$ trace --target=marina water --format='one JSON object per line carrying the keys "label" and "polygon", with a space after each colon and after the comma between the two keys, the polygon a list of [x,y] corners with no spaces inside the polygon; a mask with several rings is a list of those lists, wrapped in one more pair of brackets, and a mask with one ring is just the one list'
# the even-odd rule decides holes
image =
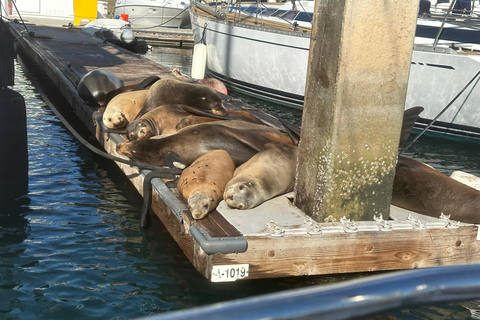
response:
{"label": "marina water", "polygon": [[[139,220],[142,198],[130,182],[113,162],[95,155],[77,141],[64,127],[17,65],[15,90],[22,94],[26,100],[29,154],[29,191],[14,202],[1,202],[0,211],[0,319],[130,319],[235,299],[319,284],[325,284],[368,276],[368,274],[351,274],[237,281],[233,283],[211,283],[198,273],[185,256],[176,243],[157,219],[153,219],[151,227],[147,231],[140,229]],[[406,155],[428,163],[440,171],[449,174],[458,169],[480,176],[480,148],[476,144],[425,137],[419,140]],[[374,319],[480,319],[480,300],[424,307],[412,310],[400,310]],[[168,67],[178,66],[188,75],[191,62],[191,49],[154,48],[147,56]],[[297,124],[301,124],[301,112],[250,100],[255,106],[278,113]]]}

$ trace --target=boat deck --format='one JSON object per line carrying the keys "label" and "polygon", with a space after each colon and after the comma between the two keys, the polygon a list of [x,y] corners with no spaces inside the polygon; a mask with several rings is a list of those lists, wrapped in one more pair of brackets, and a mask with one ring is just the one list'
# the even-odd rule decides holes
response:
{"label": "boat deck", "polygon": [[[393,219],[378,217],[373,221],[340,221],[328,223],[316,223],[291,203],[291,195],[284,195],[267,202],[252,210],[232,210],[222,201],[217,209],[203,220],[193,220],[184,200],[178,194],[176,189],[170,189],[158,178],[151,181],[154,189],[152,211],[161,221],[198,271],[212,281],[229,281],[245,279],[387,270],[407,269],[445,265],[480,263],[480,239],[477,226],[456,223],[447,219],[430,218],[392,207],[391,214]],[[101,116],[79,98],[76,89],[76,82],[88,71],[100,67],[109,69],[128,84],[133,84],[151,75],[163,77],[171,76],[172,71],[144,57],[86,35],[75,29],[31,25],[27,27],[38,37],[23,36],[23,25],[7,23],[8,29],[16,39],[19,53],[26,59],[36,62],[43,71],[66,98],[77,115],[102,144],[107,152],[118,156],[115,151],[116,144],[124,140],[122,135],[100,133],[103,128]],[[143,180],[149,170],[140,170],[125,164],[117,163],[139,192],[143,194]],[[258,116],[270,121],[273,126],[280,125],[264,113],[250,107],[239,101],[224,95],[225,104],[235,108],[246,108]]]}

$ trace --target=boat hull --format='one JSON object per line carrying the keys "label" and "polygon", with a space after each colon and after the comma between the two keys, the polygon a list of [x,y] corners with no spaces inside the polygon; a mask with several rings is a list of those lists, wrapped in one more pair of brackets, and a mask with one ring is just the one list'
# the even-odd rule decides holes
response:
{"label": "boat hull", "polygon": [[[309,35],[239,24],[223,20],[204,17],[191,10],[191,19],[195,43],[204,42],[207,47],[207,75],[221,79],[235,89],[250,96],[295,108],[303,108],[310,40]],[[480,69],[480,56],[459,54],[449,49],[432,51],[422,47],[413,51],[405,108],[422,105],[425,109],[421,116],[427,120],[434,119],[455,97]],[[480,102],[480,85],[477,77],[438,120],[443,124],[434,128],[442,127],[439,131],[471,136],[480,138],[480,113],[478,109]]]}
{"label": "boat hull", "polygon": [[146,28],[159,27],[182,28],[190,27],[190,20],[188,10],[186,10],[187,4],[184,2],[170,0],[160,1],[140,1],[118,0],[114,8],[114,16],[119,17],[123,14],[127,14],[129,22],[131,23],[133,28]]}

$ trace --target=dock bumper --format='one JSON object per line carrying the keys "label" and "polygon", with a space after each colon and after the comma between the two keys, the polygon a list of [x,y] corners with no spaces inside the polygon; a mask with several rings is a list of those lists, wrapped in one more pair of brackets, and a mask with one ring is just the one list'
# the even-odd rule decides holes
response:
{"label": "dock bumper", "polygon": [[207,231],[200,227],[194,226],[190,226],[190,232],[194,239],[207,254],[211,254],[220,253],[224,254],[231,253],[242,253],[246,251],[248,246],[248,243],[246,239],[242,237],[214,237],[210,236]]}

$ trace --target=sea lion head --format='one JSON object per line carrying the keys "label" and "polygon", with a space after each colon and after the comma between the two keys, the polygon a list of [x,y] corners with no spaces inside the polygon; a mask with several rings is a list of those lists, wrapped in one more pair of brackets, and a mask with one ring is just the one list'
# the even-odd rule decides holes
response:
{"label": "sea lion head", "polygon": [[188,201],[188,206],[191,212],[194,219],[201,219],[205,217],[210,212],[215,209],[216,203],[211,196],[208,195],[208,192],[198,190],[194,190],[188,198],[187,203]]}
{"label": "sea lion head", "polygon": [[154,133],[151,127],[148,123],[149,122],[144,121],[141,119],[137,119],[128,124],[126,128],[126,134],[127,138],[131,141],[138,140],[143,140],[148,139],[154,135]]}
{"label": "sea lion head", "polygon": [[124,114],[118,110],[112,110],[106,109],[106,110],[103,115],[103,122],[107,128],[114,129],[120,129],[124,128],[128,121]]}
{"label": "sea lion head", "polygon": [[201,99],[205,104],[203,109],[207,109],[212,111],[211,112],[214,114],[223,116],[228,114],[228,113],[227,109],[223,106],[223,101],[219,93],[213,89],[207,86],[201,85],[203,88],[201,92],[202,94]]}
{"label": "sea lion head", "polygon": [[238,180],[231,184],[227,184],[226,189],[224,193],[224,199],[228,206],[233,208],[242,209],[249,209],[254,207],[261,203],[261,196],[263,192],[256,182],[252,180]]}
{"label": "sea lion head", "polygon": [[224,106],[222,101],[220,98],[220,101],[216,101],[216,99],[210,103],[210,108],[212,111],[212,113],[217,115],[224,116],[228,114],[228,112]]}

